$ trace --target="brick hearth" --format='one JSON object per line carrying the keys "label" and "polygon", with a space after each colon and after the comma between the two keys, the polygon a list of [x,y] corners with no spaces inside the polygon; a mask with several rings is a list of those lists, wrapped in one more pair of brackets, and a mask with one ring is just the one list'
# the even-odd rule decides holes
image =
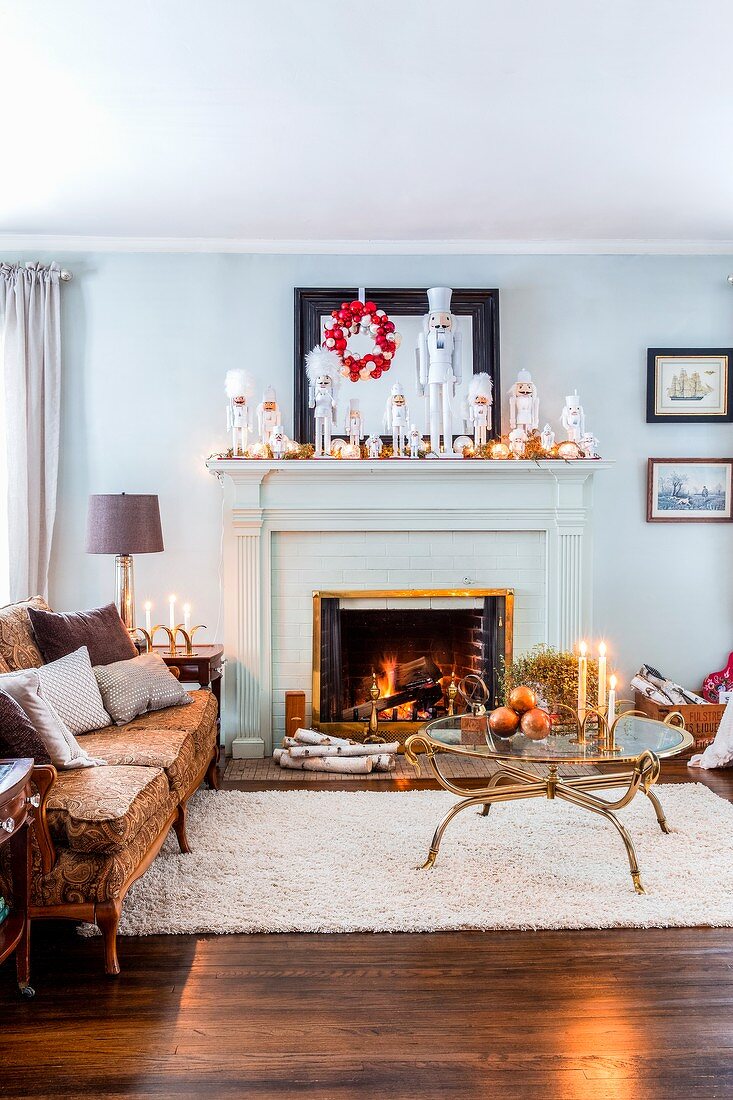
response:
{"label": "brick hearth", "polygon": [[[428,779],[433,777],[427,761],[422,761],[419,775],[403,756],[398,754],[396,770],[388,773],[374,772],[368,775],[352,775],[283,769],[270,757],[262,759],[228,759],[224,779],[233,782],[250,781],[284,783],[293,783],[334,781],[340,783],[372,781],[376,782],[402,780]],[[477,760],[444,754],[440,762],[441,771],[450,778],[479,779],[489,777],[499,769],[492,760]],[[560,768],[560,773],[566,775],[592,774],[598,770],[590,766],[567,765]],[[542,765],[535,765],[531,770],[542,776],[546,775],[548,769]]]}

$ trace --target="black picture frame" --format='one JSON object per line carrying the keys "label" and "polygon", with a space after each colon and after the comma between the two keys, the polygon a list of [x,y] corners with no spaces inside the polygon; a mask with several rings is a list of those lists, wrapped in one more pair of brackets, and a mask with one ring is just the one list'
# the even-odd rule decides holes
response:
{"label": "black picture frame", "polygon": [[[294,291],[294,414],[293,436],[300,442],[315,442],[314,422],[308,407],[308,388],[304,365],[306,354],[321,341],[320,325],[321,317],[340,307],[343,301],[352,301],[359,296],[359,288],[327,288],[297,287]],[[472,317],[473,340],[473,373],[486,372],[492,379],[496,410],[501,409],[500,365],[499,290],[458,288],[452,290],[451,307],[453,313]],[[426,288],[365,288],[365,299],[372,299],[391,317],[420,315],[428,311]],[[490,437],[497,438],[501,433],[500,415],[497,411]]]}
{"label": "black picture frame", "polygon": [[[647,353],[647,388],[646,423],[692,424],[727,423],[733,422],[733,348],[696,348],[692,349],[676,348],[648,348]],[[723,358],[727,360],[724,370],[725,392],[725,411],[721,412],[695,414],[691,411],[676,413],[659,411],[657,403],[657,375],[659,359],[672,359],[677,357],[685,359],[696,358]]]}

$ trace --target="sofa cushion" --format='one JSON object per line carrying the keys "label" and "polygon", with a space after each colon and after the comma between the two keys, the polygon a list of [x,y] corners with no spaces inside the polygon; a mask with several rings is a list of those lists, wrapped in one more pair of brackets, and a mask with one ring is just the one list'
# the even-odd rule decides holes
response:
{"label": "sofa cushion", "polygon": [[200,689],[189,693],[191,700],[191,706],[172,707],[138,717],[124,727],[125,731],[152,730],[182,730],[190,734],[198,750],[209,745],[217,714],[217,702],[210,689]]}
{"label": "sofa cushion", "polygon": [[196,750],[192,737],[185,730],[143,730],[112,726],[84,736],[82,740],[87,751],[94,755],[100,754],[110,766],[136,766],[162,768],[165,772],[171,789],[181,796],[189,789],[187,785],[196,756]]}
{"label": "sofa cushion", "polygon": [[174,706],[189,705],[191,701],[189,695],[169,669],[161,656],[153,652],[147,652],[134,658],[95,667],[94,671],[105,706],[112,720],[119,725],[123,725],[140,715]]}
{"label": "sofa cushion", "polygon": [[39,667],[43,664],[43,658],[35,640],[29,617],[29,608],[49,612],[50,608],[42,597],[36,596],[25,601],[4,606],[0,610],[0,658],[7,668],[0,668],[0,672]]}
{"label": "sofa cushion", "polygon": [[[47,876],[43,874],[40,863],[40,855],[37,845],[33,843],[33,871],[31,887],[32,905],[43,906],[101,902],[118,899],[131,876],[135,873],[147,853],[173,814],[177,803],[176,797],[169,793],[166,799],[142,825],[129,844],[117,852],[110,854],[77,851],[59,847],[53,868]],[[10,846],[5,844],[0,850],[0,854]]]}
{"label": "sofa cushion", "polygon": [[0,675],[0,688],[15,700],[25,713],[44,744],[55,767],[63,769],[89,768],[105,762],[89,756],[62,720],[53,706],[47,699],[42,688],[38,669],[30,668]]}
{"label": "sofa cushion", "polygon": [[18,702],[5,692],[0,689],[0,757],[17,759],[22,758],[32,758],[38,764],[50,764],[51,760],[45,745],[32,723]]}
{"label": "sofa cushion", "polygon": [[91,664],[86,646],[82,646],[79,650],[40,667],[37,672],[44,696],[70,731],[76,735],[107,726],[111,718],[104,708],[100,690]]}
{"label": "sofa cushion", "polygon": [[54,613],[47,609],[31,607],[28,612],[37,645],[46,662],[54,661],[87,645],[92,665],[103,665],[137,656],[137,650],[129,635],[114,604],[110,604],[103,607],[75,613]]}
{"label": "sofa cushion", "polygon": [[130,844],[146,820],[154,816],[161,805],[168,806],[171,795],[167,778],[162,769],[133,766],[102,766],[97,768],[59,774],[49,793],[47,801],[47,817],[51,834],[58,844],[79,852],[111,853],[118,852]]}

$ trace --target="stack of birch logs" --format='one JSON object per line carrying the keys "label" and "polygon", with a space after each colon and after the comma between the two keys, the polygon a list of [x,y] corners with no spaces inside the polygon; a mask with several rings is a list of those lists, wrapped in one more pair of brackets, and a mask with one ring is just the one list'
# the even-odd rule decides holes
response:
{"label": "stack of birch logs", "polygon": [[395,769],[395,755],[399,747],[399,741],[382,744],[364,744],[351,740],[325,735],[311,729],[297,728],[293,736],[284,736],[281,748],[275,749],[273,755],[281,767],[298,770],[332,772],[347,774],[368,774],[374,771],[391,771]]}

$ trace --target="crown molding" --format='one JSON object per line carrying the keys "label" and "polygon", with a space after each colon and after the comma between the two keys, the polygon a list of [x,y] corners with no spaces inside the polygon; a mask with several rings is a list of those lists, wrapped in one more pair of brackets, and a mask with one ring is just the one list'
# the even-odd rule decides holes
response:
{"label": "crown molding", "polygon": [[0,234],[0,250],[40,252],[201,253],[280,254],[435,255],[733,255],[733,240],[612,239],[530,240],[472,240],[468,239],[434,240],[344,240],[258,239],[215,237],[155,237],[12,234]]}

